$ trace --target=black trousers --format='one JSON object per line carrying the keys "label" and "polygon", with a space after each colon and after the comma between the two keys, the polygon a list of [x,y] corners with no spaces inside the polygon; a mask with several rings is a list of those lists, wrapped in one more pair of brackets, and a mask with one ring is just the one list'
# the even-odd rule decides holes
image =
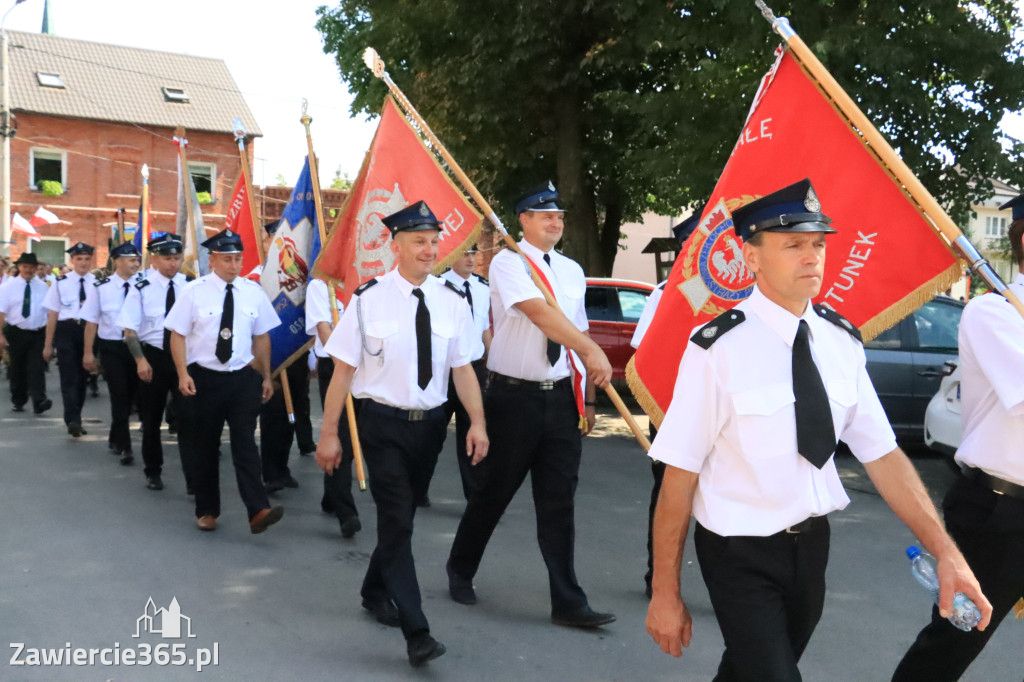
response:
{"label": "black trousers", "polygon": [[[645,576],[645,582],[649,592],[652,586],[653,574],[653,526],[656,509],[666,465],[662,462],[651,460],[651,469],[653,481],[649,505],[647,544],[647,572]],[[657,433],[657,428],[649,424],[649,440],[653,443]]]}
{"label": "black trousers", "polygon": [[948,530],[966,558],[993,610],[991,622],[983,633],[975,629],[968,632],[960,631],[939,615],[937,606],[933,606],[931,621],[919,634],[899,665],[893,677],[896,681],[928,681],[957,680],[981,651],[1016,601],[1024,596],[1024,500],[995,493],[981,484],[961,477],[948,492],[943,503],[945,522]]}
{"label": "black trousers", "polygon": [[362,597],[370,602],[392,599],[399,610],[403,634],[408,638],[430,629],[421,606],[421,598],[412,551],[413,522],[416,511],[416,501],[426,492],[446,426],[442,416],[414,423],[364,408],[360,410],[358,425],[364,449],[371,493],[377,509],[377,544],[372,554],[361,591]]}
{"label": "black trousers", "polygon": [[[170,405],[180,414],[183,397],[180,392],[177,372],[170,352],[143,343],[143,353],[152,370],[152,380],[148,382],[139,382],[138,393],[139,416],[142,423],[142,455],[144,463],[144,472],[147,477],[161,475],[164,461],[161,434],[161,426],[165,409],[170,395]],[[191,480],[189,467],[195,456],[195,445],[193,439],[195,428],[189,419],[178,420],[178,447],[187,486]]]}
{"label": "black trousers", "polygon": [[97,338],[95,342],[104,378],[107,384],[111,402],[111,424],[107,442],[121,452],[131,452],[132,448],[129,430],[129,421],[132,405],[135,400],[138,386],[137,366],[126,344],[121,340],[109,340]]}
{"label": "black trousers", "polygon": [[46,399],[45,382],[45,363],[42,357],[42,351],[45,344],[45,329],[27,330],[11,325],[5,325],[4,334],[8,341],[10,390],[13,405],[21,407],[31,398],[34,408]]}
{"label": "black trousers", "polygon": [[295,419],[295,424],[289,422],[283,390],[276,389],[272,398],[261,406],[259,417],[263,480],[269,482],[291,477],[288,461],[293,440],[297,438],[302,418],[309,424],[309,371],[304,359],[294,362],[285,369],[288,379]]}
{"label": "black trousers", "polygon": [[527,474],[531,475],[539,546],[548,571],[552,613],[564,613],[587,606],[587,599],[576,578],[574,567],[574,502],[582,447],[576,406],[570,383],[565,381],[548,391],[531,391],[491,380],[484,401],[490,441],[489,455],[476,467],[478,486],[472,493],[459,525],[450,555],[450,564],[455,573],[470,580],[475,575],[493,531]]}
{"label": "black trousers", "polygon": [[[342,464],[331,474],[324,474],[324,487],[321,506],[324,511],[333,512],[341,522],[359,516],[351,490],[352,484],[352,466],[354,458],[347,412],[347,406],[342,411],[338,426],[338,434],[342,450]],[[317,358],[317,373],[321,407],[323,407],[330,382],[333,376],[334,368],[333,358]],[[353,404],[358,418],[359,400],[354,400]]]}
{"label": "black trousers", "polygon": [[81,424],[81,412],[84,404],[89,373],[83,366],[84,350],[84,325],[78,320],[57,321],[54,335],[53,344],[56,353],[64,411],[63,416],[66,425]]}
{"label": "black trousers", "polygon": [[250,366],[231,372],[217,372],[192,363],[188,368],[196,389],[196,395],[183,397],[179,423],[189,420],[194,424],[195,457],[189,467],[195,493],[195,514],[197,518],[205,515],[220,516],[220,496],[218,451],[223,427],[226,420],[229,429],[232,459],[235,470],[237,486],[250,520],[257,512],[270,506],[261,478],[260,454],[255,442],[255,430],[261,403],[262,376]]}
{"label": "black trousers", "polygon": [[722,537],[697,524],[694,538],[699,564],[726,647],[715,680],[719,682],[798,682],[801,678],[797,664],[822,614],[825,592],[825,573],[829,553],[830,531],[826,518],[811,530],[797,534],[782,532],[766,537],[740,536]]}
{"label": "black trousers", "polygon": [[[450,375],[448,391],[448,400],[445,405],[446,424],[450,422],[451,417],[454,413],[456,421],[456,447],[457,459],[464,496],[468,502],[475,484],[476,467],[472,466],[471,461],[467,456],[466,439],[471,423],[470,418],[458,396],[452,376]],[[487,372],[485,360],[481,359],[471,363],[482,392],[486,386]]]}

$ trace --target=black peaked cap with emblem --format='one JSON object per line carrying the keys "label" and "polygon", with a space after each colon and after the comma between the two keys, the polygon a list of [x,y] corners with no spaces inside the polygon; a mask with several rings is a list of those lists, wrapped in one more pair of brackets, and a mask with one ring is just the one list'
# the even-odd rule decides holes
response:
{"label": "black peaked cap with emblem", "polygon": [[82,242],[78,242],[66,250],[66,253],[73,256],[76,255],[92,255],[95,248]]}
{"label": "black peaked cap with emblem", "polygon": [[764,196],[732,212],[735,232],[745,241],[755,234],[763,232],[802,233],[809,232],[836,233],[836,229],[830,226],[832,220],[821,211],[822,207],[810,180],[805,179]]}
{"label": "black peaked cap with emblem", "polygon": [[204,241],[201,245],[213,253],[240,253],[244,251],[244,246],[241,237],[238,233],[234,232],[229,229],[225,229]]}
{"label": "black peaked cap with emblem", "polygon": [[1021,194],[999,206],[999,210],[1012,209],[1012,220],[1017,220],[1024,217],[1024,194]]}
{"label": "black peaked cap with emblem", "polygon": [[564,212],[565,209],[560,200],[560,196],[553,183],[549,180],[545,183],[532,188],[524,193],[517,201],[515,209],[517,215],[527,211],[546,212]]}
{"label": "black peaked cap with emblem", "polygon": [[426,203],[421,200],[382,219],[383,223],[390,231],[393,238],[398,232],[409,232],[431,230],[442,230],[436,218]]}
{"label": "black peaked cap with emblem", "polygon": [[161,255],[166,255],[179,254],[183,252],[183,242],[181,237],[173,233],[159,233],[151,238],[147,247],[150,253]]}
{"label": "black peaked cap with emblem", "polygon": [[138,257],[141,255],[132,242],[125,242],[110,250],[110,254],[111,258],[132,257]]}
{"label": "black peaked cap with emblem", "polygon": [[696,228],[706,207],[706,203],[694,209],[692,215],[685,219],[677,225],[672,227],[673,235],[681,246],[690,236]]}

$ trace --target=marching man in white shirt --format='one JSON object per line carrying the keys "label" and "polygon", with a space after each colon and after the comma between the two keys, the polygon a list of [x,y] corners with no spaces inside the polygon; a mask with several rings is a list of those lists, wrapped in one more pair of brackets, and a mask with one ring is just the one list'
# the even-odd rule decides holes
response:
{"label": "marching man in white shirt", "polygon": [[40,414],[52,407],[52,401],[47,398],[45,382],[45,363],[42,356],[47,318],[47,310],[42,306],[48,291],[46,283],[36,277],[37,257],[32,253],[22,253],[15,262],[18,269],[18,276],[6,278],[0,288],[0,351],[7,347],[9,351],[9,365],[12,408],[14,412],[23,412],[25,404],[31,396],[34,414]]}
{"label": "marching man in white shirt", "polygon": [[756,200],[733,212],[735,229],[743,241],[743,256],[757,283],[750,297],[694,332],[680,365],[674,396],[649,455],[667,464],[655,517],[653,597],[647,615],[647,631],[665,652],[678,657],[690,641],[692,623],[679,591],[683,547],[692,514],[696,519],[695,542],[697,557],[726,646],[716,679],[722,681],[792,681],[801,679],[797,664],[823,611],[830,532],[826,514],[849,504],[832,456],[840,438],[863,464],[882,497],[937,559],[941,593],[940,610],[950,612],[954,591],[964,591],[982,610],[981,630],[988,624],[992,610],[962,555],[946,532],[914,468],[899,448],[869,379],[859,332],[831,309],[809,303],[823,283],[826,235],[835,232],[807,179]]}

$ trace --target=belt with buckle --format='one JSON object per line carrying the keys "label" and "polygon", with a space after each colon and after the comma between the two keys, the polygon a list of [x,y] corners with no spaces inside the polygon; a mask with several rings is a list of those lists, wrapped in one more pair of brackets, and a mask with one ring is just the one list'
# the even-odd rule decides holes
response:
{"label": "belt with buckle", "polygon": [[826,516],[811,516],[801,522],[786,528],[783,532],[787,534],[798,534],[811,531],[820,527],[826,520]]}
{"label": "belt with buckle", "polygon": [[58,325],[70,325],[82,327],[86,326],[86,320],[79,318],[71,318],[63,320],[58,320]]}
{"label": "belt with buckle", "polygon": [[1019,485],[991,475],[979,468],[973,467],[964,467],[962,470],[965,477],[971,481],[980,484],[998,494],[1012,497],[1020,499],[1024,499],[1024,486]]}
{"label": "belt with buckle", "polygon": [[396,418],[404,421],[415,422],[423,421],[443,417],[445,409],[443,405],[427,410],[408,410],[387,405],[371,400],[367,400],[360,409],[364,409],[368,410]]}
{"label": "belt with buckle", "polygon": [[527,391],[550,391],[562,385],[570,385],[571,377],[566,377],[555,380],[533,381],[511,377],[493,372],[490,375],[490,381],[520,390]]}

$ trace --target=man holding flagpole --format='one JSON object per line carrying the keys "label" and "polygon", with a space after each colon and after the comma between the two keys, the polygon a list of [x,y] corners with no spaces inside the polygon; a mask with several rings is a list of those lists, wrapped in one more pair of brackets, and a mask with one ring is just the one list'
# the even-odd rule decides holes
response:
{"label": "man holding flagpole", "polygon": [[[491,375],[484,404],[495,449],[482,467],[457,531],[447,565],[450,595],[456,603],[476,604],[473,580],[495,527],[528,473],[532,480],[539,546],[548,570],[553,623],[586,629],[614,622],[614,614],[594,612],[576,578],[574,560],[574,503],[582,446],[581,431],[588,434],[595,424],[594,385],[606,386],[611,378],[611,365],[600,347],[590,339],[584,303],[586,285],[583,270],[578,264],[554,250],[564,231],[564,209],[554,185],[548,182],[527,192],[515,206],[525,235],[519,246],[549,287],[564,317],[547,304],[540,289],[532,281],[524,258],[508,249],[496,255],[490,265],[491,306],[494,320],[494,334],[487,363]],[[589,371],[584,385],[582,367],[570,351],[578,353]]]}
{"label": "man holding flagpole", "polygon": [[695,331],[679,366],[674,395],[648,456],[667,464],[654,522],[653,597],[647,614],[647,631],[665,652],[677,656],[690,642],[693,623],[680,594],[683,547],[692,514],[697,521],[694,539],[699,564],[726,647],[715,679],[722,681],[800,681],[797,664],[823,612],[830,533],[827,514],[849,504],[832,457],[841,438],[863,465],[882,497],[938,561],[941,612],[949,614],[955,590],[965,592],[982,611],[981,630],[986,627],[993,611],[959,550],[948,535],[915,469],[900,449],[869,379],[859,330],[830,308],[809,303],[821,290],[825,265],[826,235],[836,233],[809,180],[804,179],[733,211],[733,224],[743,243],[741,256],[756,280],[751,296]]}

